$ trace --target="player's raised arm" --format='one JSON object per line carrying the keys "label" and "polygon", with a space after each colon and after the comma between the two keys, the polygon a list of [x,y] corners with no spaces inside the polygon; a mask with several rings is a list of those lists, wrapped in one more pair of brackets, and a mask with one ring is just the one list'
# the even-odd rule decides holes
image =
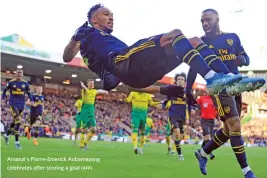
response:
{"label": "player's raised arm", "polygon": [[156,106],[160,104],[162,103],[159,101],[153,101],[152,96],[151,98],[151,94],[148,99],[148,102],[149,106]]}
{"label": "player's raised arm", "polygon": [[77,29],[75,33],[72,37],[70,42],[67,45],[64,50],[63,57],[64,62],[70,62],[76,55],[78,53],[83,42],[81,41],[85,40],[87,33],[86,33],[90,27],[88,27],[88,22],[87,22],[82,25],[82,26]]}
{"label": "player's raised arm", "polygon": [[238,57],[236,59],[240,61],[239,65],[237,66],[248,66],[250,64],[250,60],[249,57],[245,51],[241,43],[239,36],[236,34],[234,34],[236,42],[235,45],[235,53],[237,54],[234,54]]}
{"label": "player's raised arm", "polygon": [[129,96],[125,98],[125,100],[127,103],[131,103],[133,99],[134,95],[134,92],[131,92]]}
{"label": "player's raised arm", "polygon": [[109,92],[105,90],[99,89],[98,91],[97,89],[97,94],[104,94],[108,95],[109,93]]}
{"label": "player's raised arm", "polygon": [[80,48],[80,42],[78,41],[71,40],[65,48],[64,50],[63,57],[64,62],[68,62],[72,61],[72,60],[76,55],[79,52]]}

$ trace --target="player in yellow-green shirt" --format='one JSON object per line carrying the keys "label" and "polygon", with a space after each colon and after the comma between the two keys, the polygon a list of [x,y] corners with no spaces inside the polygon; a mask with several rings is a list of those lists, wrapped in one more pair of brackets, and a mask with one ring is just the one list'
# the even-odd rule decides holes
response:
{"label": "player in yellow-green shirt", "polygon": [[75,137],[73,143],[74,147],[76,145],[77,135],[78,137],[79,132],[82,132],[80,131],[81,117],[81,111],[83,102],[82,97],[83,96],[80,96],[75,99],[77,99],[75,103],[75,106],[77,111],[75,117],[76,122]]}
{"label": "player in yellow-green shirt", "polygon": [[153,111],[150,113],[149,114],[146,120],[145,133],[145,143],[147,144],[150,140],[150,135],[151,131],[154,127],[154,125],[152,117]]}
{"label": "player in yellow-green shirt", "polygon": [[[99,94],[108,94],[108,92],[104,90],[98,90],[94,89],[94,80],[92,79],[88,79],[87,81],[87,85],[86,87],[82,81],[81,84],[82,88],[83,86],[82,95],[82,100],[83,102],[80,114],[80,123],[77,125],[80,127],[82,132],[81,137],[81,148],[86,149],[87,149],[87,145],[91,138],[92,138],[96,131],[96,127],[95,108],[95,104],[96,96]],[[84,132],[87,131],[88,128],[88,134],[87,136],[85,141],[84,139]]]}
{"label": "player in yellow-green shirt", "polygon": [[[132,136],[132,140],[135,154],[143,154],[143,150],[142,149],[144,145],[145,140],[144,138],[145,132],[145,128],[146,120],[148,112],[148,107],[151,106],[155,106],[161,103],[159,102],[154,102],[151,96],[151,94],[139,92],[131,92],[127,99],[126,100],[127,102],[132,104],[132,110],[131,114],[132,118],[132,129],[133,127]],[[138,138],[138,132],[140,132],[140,147],[138,150],[137,145],[138,141],[137,136]]]}

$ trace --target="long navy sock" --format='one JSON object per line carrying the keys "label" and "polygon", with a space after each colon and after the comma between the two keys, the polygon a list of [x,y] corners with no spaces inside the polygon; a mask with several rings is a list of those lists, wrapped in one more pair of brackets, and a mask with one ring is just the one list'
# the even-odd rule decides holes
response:
{"label": "long navy sock", "polygon": [[196,47],[196,49],[204,59],[210,68],[214,70],[215,72],[227,74],[231,72],[230,71],[228,68],[219,58],[206,44],[202,43]]}
{"label": "long navy sock", "polygon": [[13,121],[10,125],[6,131],[6,134],[7,136],[11,134],[14,130],[15,125],[15,121]]}
{"label": "long navy sock", "polygon": [[224,133],[223,129],[221,129],[217,131],[214,135],[212,139],[203,147],[203,151],[207,154],[209,154],[214,150],[215,150],[224,144],[229,138],[229,136],[225,133]]}
{"label": "long navy sock", "polygon": [[241,135],[241,132],[231,132],[229,133],[230,137],[230,140],[232,148],[235,154],[239,164],[242,169],[248,166],[245,150],[244,143],[243,139]]}
{"label": "long navy sock", "polygon": [[207,64],[204,60],[202,56],[196,51],[190,43],[188,39],[182,34],[180,35],[179,35],[173,40],[172,45],[173,48],[176,55],[181,60],[190,66],[194,70],[198,73],[203,77],[211,70]]}
{"label": "long navy sock", "polygon": [[180,140],[176,141],[178,140],[175,140],[175,144],[178,155],[181,155],[182,153],[180,144]]}

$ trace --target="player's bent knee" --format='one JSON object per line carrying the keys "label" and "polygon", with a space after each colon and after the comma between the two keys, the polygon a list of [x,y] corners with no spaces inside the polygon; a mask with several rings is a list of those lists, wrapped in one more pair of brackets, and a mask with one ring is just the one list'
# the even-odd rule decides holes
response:
{"label": "player's bent knee", "polygon": [[194,38],[189,38],[189,41],[191,45],[195,48],[201,44],[204,43],[199,37],[192,37]]}
{"label": "player's bent knee", "polygon": [[93,127],[89,130],[94,134],[96,132],[96,128],[94,127]]}
{"label": "player's bent knee", "polygon": [[182,34],[182,31],[178,29],[175,29],[170,32],[166,33],[161,37],[160,42],[161,46],[164,47],[170,46],[175,38],[176,37],[181,34]]}
{"label": "player's bent knee", "polygon": [[226,120],[226,121],[229,131],[234,132],[240,132],[241,130],[241,125],[240,120],[238,116],[234,117],[233,117]]}

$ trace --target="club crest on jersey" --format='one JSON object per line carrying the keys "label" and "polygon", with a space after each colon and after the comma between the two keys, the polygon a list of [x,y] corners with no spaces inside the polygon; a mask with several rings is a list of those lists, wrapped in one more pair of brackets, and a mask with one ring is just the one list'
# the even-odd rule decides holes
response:
{"label": "club crest on jersey", "polygon": [[25,86],[26,85],[22,84],[22,88],[25,88]]}
{"label": "club crest on jersey", "polygon": [[228,113],[226,114],[230,113],[230,106],[229,108],[228,106],[224,108],[225,113]]}
{"label": "club crest on jersey", "polygon": [[228,45],[232,46],[233,45],[233,41],[234,40],[230,39],[225,40],[227,41]]}

